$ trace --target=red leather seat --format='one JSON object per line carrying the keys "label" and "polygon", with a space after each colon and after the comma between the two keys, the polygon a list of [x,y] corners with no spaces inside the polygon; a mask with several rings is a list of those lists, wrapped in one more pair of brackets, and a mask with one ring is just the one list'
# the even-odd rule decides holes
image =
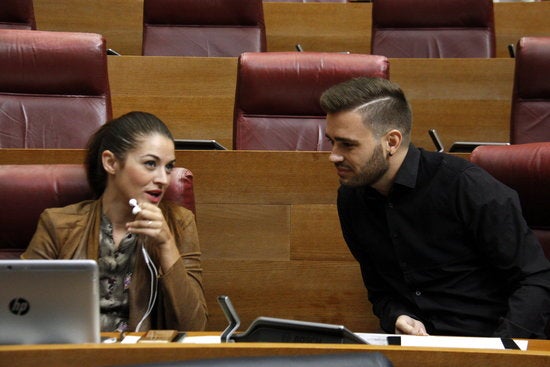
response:
{"label": "red leather seat", "polygon": [[512,98],[511,122],[510,131],[510,143],[517,144],[535,142],[550,141],[550,37],[524,37],[517,42],[515,63],[514,84]]}
{"label": "red leather seat", "polygon": [[111,118],[112,112],[107,69],[107,61],[105,41],[101,35],[85,33],[51,32],[32,30],[0,30],[0,119],[0,148],[84,148],[90,135]]}
{"label": "red leather seat", "polygon": [[[49,165],[0,165],[0,199],[2,203],[2,210],[0,210],[0,258],[17,258],[26,248],[35,230],[38,219],[43,210],[47,208],[64,206],[94,197],[88,185],[84,166],[75,164],[51,164]],[[188,169],[179,167],[172,171],[172,178],[165,199],[175,202],[195,213],[195,203],[193,187],[193,175]]]}
{"label": "red leather seat", "polygon": [[171,56],[235,57],[246,51],[266,52],[266,36],[262,0],[144,0],[143,27],[143,55]]}
{"label": "red leather seat", "polygon": [[322,93],[331,86],[355,77],[365,76],[389,78],[389,63],[385,56],[353,54],[307,52],[269,52],[267,53],[245,53],[240,56],[238,62],[233,131],[234,135],[233,148],[240,150],[290,150],[327,151],[332,148],[325,137],[325,114],[318,103]]}
{"label": "red leather seat", "polygon": [[23,29],[32,30],[36,29],[36,23],[34,13],[33,0],[2,0],[0,3],[0,28],[5,29]]}
{"label": "red leather seat", "polygon": [[375,0],[372,6],[372,23],[371,52],[375,54],[398,58],[486,58],[495,57],[495,37],[493,5],[493,0]]}
{"label": "red leather seat", "polygon": [[537,143],[520,144],[505,146],[479,146],[472,152],[470,160],[483,168],[500,181],[517,191],[521,202],[524,217],[543,247],[546,257],[550,259],[550,217],[549,213],[550,197],[550,142],[535,142]]}

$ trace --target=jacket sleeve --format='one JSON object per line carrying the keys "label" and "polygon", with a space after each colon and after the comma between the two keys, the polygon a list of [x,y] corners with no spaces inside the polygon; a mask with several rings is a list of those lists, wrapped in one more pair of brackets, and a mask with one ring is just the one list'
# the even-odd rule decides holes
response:
{"label": "jacket sleeve", "polygon": [[37,226],[37,228],[26,250],[21,256],[22,259],[58,259],[58,248],[54,226],[50,218],[48,210],[45,210],[40,216]]}
{"label": "jacket sleeve", "polygon": [[200,256],[201,256],[196,225],[194,215],[186,209],[178,208],[175,212],[175,224],[172,228],[180,254],[179,260],[166,272],[159,277],[159,298],[160,307],[158,317],[159,323],[162,328],[190,331],[195,330],[204,330],[207,322],[207,310],[202,283],[202,270]]}

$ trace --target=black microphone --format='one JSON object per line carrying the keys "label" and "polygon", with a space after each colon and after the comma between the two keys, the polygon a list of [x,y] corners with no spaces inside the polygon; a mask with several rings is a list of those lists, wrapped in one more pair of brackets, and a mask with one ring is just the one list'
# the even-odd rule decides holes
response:
{"label": "black microphone", "polygon": [[509,55],[511,58],[515,58],[515,49],[513,44],[509,44],[507,47]]}
{"label": "black microphone", "polygon": [[114,50],[109,48],[106,52],[107,54],[108,55],[121,56],[121,54]]}
{"label": "black microphone", "polygon": [[435,129],[429,129],[428,132],[437,150],[437,152],[442,152],[444,151],[444,147]]}

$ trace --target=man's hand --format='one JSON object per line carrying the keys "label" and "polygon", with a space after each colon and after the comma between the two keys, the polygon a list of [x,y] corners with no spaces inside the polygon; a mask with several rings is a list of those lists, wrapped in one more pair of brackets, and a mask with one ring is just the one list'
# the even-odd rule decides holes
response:
{"label": "man's hand", "polygon": [[425,327],[423,323],[406,315],[402,315],[397,318],[395,325],[395,333],[398,334],[417,335],[421,336],[425,336],[430,335],[426,331]]}

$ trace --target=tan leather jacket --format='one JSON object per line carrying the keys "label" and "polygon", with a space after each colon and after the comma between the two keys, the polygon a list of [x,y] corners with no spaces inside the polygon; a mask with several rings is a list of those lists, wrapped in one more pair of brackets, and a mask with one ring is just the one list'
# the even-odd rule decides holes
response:
{"label": "tan leather jacket", "polygon": [[[152,313],[142,324],[140,331],[151,329],[172,329],[184,331],[204,330],[207,320],[207,311],[202,284],[202,270],[200,260],[200,250],[195,220],[192,212],[184,208],[165,201],[160,206],[179,248],[181,257],[167,272],[159,276],[158,295],[157,301]],[[82,202],[64,207],[47,209],[41,214],[36,231],[27,249],[20,257],[27,259],[92,259],[97,260],[98,256],[100,224],[101,220],[101,200]],[[150,295],[150,275],[140,251],[137,257],[132,281],[129,290],[129,308],[130,312],[129,327],[133,331],[145,313]],[[157,253],[153,247],[145,245],[155,264],[159,264]]]}

